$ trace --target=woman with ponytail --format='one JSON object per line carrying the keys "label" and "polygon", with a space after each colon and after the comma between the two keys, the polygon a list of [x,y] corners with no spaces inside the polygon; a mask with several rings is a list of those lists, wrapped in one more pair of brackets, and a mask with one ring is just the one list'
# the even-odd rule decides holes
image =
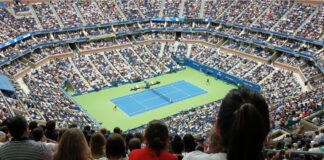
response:
{"label": "woman with ponytail", "polygon": [[146,148],[133,150],[129,155],[129,160],[177,160],[177,157],[174,155],[169,153],[168,150],[169,140],[170,142],[169,132],[167,127],[162,121],[158,120],[154,120],[150,122],[149,123],[145,131],[144,139],[145,139],[146,144]]}
{"label": "woman with ponytail", "polygon": [[216,124],[216,132],[220,137],[223,150],[227,155],[227,160],[260,160],[264,159],[262,152],[263,145],[270,130],[269,114],[268,107],[266,101],[259,93],[249,90],[245,88],[238,88],[240,89],[235,89],[229,92],[224,99],[221,105],[220,110]]}

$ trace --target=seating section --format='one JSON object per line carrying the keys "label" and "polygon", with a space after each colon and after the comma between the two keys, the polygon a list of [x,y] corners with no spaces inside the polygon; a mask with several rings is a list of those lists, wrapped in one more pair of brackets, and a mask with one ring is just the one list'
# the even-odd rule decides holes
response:
{"label": "seating section", "polygon": [[[238,0],[100,0],[93,1],[87,0],[59,1],[33,3],[29,5],[23,4],[0,8],[0,43],[4,45],[0,50],[0,63],[10,59],[14,60],[1,66],[0,71],[10,78],[17,91],[15,95],[9,95],[5,92],[0,92],[0,108],[4,113],[5,118],[20,114],[26,117],[28,121],[35,120],[56,120],[59,128],[66,127],[74,123],[83,126],[88,124],[98,128],[98,123],[84,112],[81,107],[66,95],[66,90],[72,94],[81,94],[101,89],[139,81],[156,76],[173,72],[183,69],[181,65],[177,63],[175,58],[189,58],[195,61],[245,80],[259,84],[262,88],[261,92],[269,104],[271,127],[277,129],[298,121],[319,110],[323,105],[324,90],[322,75],[324,51],[322,45],[317,42],[323,42],[323,28],[324,24],[323,5],[315,5],[303,4],[291,1],[271,0],[256,0],[252,1]],[[162,119],[168,126],[172,135],[191,133],[195,135],[204,134],[213,127],[220,105],[220,101],[215,101]],[[120,23],[98,28],[89,27],[84,25],[98,24],[148,18],[154,17],[211,18],[236,24],[204,22],[197,20],[193,22],[153,22],[149,20],[131,23]],[[5,45],[12,38],[43,29],[57,29],[64,27],[72,27],[68,31],[60,32],[52,31],[44,34],[38,33],[26,38],[11,45]],[[297,36],[312,39],[314,43],[299,40],[291,36]],[[145,33],[129,35],[124,33],[145,29]],[[297,56],[281,50],[290,50],[296,53],[302,53],[309,56]],[[251,27],[274,31],[279,33],[259,32]],[[213,31],[213,34],[196,31],[206,29]],[[130,131],[143,131],[142,126]],[[177,28],[186,29],[179,35]],[[265,44],[269,48],[260,46],[255,44]],[[169,31],[159,31],[167,27]],[[75,26],[84,26],[78,30]],[[227,37],[219,35],[228,33]],[[282,37],[282,33],[290,35]],[[155,28],[147,32],[148,28]],[[63,83],[66,88],[62,89]]]}

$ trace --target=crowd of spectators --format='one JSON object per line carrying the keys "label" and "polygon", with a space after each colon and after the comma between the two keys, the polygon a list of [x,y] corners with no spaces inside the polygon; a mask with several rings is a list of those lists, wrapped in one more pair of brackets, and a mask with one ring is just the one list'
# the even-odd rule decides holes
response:
{"label": "crowd of spectators", "polygon": [[315,11],[316,7],[312,6],[313,5],[299,4],[298,3],[293,6],[292,5],[292,10],[286,15],[288,16],[283,19],[280,19],[277,25],[274,26],[273,30],[280,32],[289,34],[293,34],[298,28],[298,27],[302,25],[303,21],[304,23],[308,17]]}

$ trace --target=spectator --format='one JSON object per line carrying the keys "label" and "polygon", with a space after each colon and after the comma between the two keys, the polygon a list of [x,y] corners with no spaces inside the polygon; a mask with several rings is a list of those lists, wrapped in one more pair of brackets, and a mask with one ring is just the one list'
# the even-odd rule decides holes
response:
{"label": "spectator", "polygon": [[56,122],[52,120],[48,121],[47,120],[45,134],[46,137],[55,141],[57,140],[57,136],[58,136],[57,132],[55,128],[56,128]]}
{"label": "spectator", "polygon": [[29,135],[27,122],[25,118],[21,116],[18,116],[11,118],[8,123],[8,126],[9,132],[13,138],[11,140],[0,147],[0,159],[7,160],[11,160],[20,159],[23,157],[24,160],[48,160],[52,159],[52,153],[50,149],[44,144],[39,142],[31,141],[33,140],[28,140]]}
{"label": "spectator", "polygon": [[196,143],[194,137],[190,134],[186,134],[183,138],[184,146],[184,151],[186,153],[184,154],[189,153],[195,150],[196,147]]}
{"label": "spectator", "polygon": [[130,139],[130,140],[128,144],[128,146],[129,152],[130,152],[136,149],[141,149],[141,140],[138,138],[134,138]]}
{"label": "spectator", "polygon": [[91,127],[88,125],[84,127],[83,132],[84,135],[86,139],[88,144],[89,144],[89,143],[91,136]]}
{"label": "spectator", "polygon": [[167,127],[162,121],[158,120],[154,120],[150,122],[149,123],[145,131],[145,135],[144,135],[147,147],[143,149],[141,149],[133,150],[129,155],[129,159],[132,160],[177,160],[177,158],[175,155],[168,153],[168,149],[167,148],[169,141],[169,132]]}
{"label": "spectator", "polygon": [[29,130],[31,131],[38,126],[38,123],[35,121],[31,121],[28,126]]}
{"label": "spectator", "polygon": [[178,160],[182,160],[183,156],[182,153],[184,150],[184,144],[182,139],[179,135],[175,135],[171,143],[171,147],[172,153],[176,154],[178,159]]}
{"label": "spectator", "polygon": [[[267,135],[270,130],[269,115],[268,106],[265,100],[261,95],[257,93],[244,88],[238,88],[230,91],[225,97],[222,102],[218,116],[216,124],[216,133],[220,138],[222,147],[226,153],[227,160],[234,160],[241,159],[239,160],[263,159],[262,154],[263,145]],[[219,156],[219,159],[225,159],[224,154],[220,153],[214,156]]]}
{"label": "spectator", "polygon": [[72,129],[67,130],[63,135],[59,142],[58,148],[56,153],[54,155],[54,159],[52,160],[90,160],[94,159],[92,158],[90,150],[87,144],[87,142],[81,130],[76,128],[72,128]]}
{"label": "spectator", "polygon": [[126,147],[125,142],[123,138],[120,134],[114,133],[108,137],[106,144],[106,154],[108,159],[111,160],[121,160],[121,159],[125,160],[128,159],[124,157],[126,157]]}
{"label": "spectator", "polygon": [[183,160],[216,160],[221,159],[222,156],[224,160],[225,158],[225,154],[219,153],[217,153],[221,151],[220,143],[220,138],[216,133],[216,131],[214,127],[211,131],[209,139],[209,149],[208,153],[205,153],[199,150],[194,151],[189,153],[184,156]]}
{"label": "spectator", "polygon": [[113,129],[113,133],[120,134],[122,134],[122,130],[118,127],[116,127]]}
{"label": "spectator", "polygon": [[90,147],[92,155],[93,158],[95,159],[102,160],[106,160],[107,158],[106,159],[105,148],[105,139],[103,135],[101,133],[97,132],[98,133],[93,134],[90,140]]}

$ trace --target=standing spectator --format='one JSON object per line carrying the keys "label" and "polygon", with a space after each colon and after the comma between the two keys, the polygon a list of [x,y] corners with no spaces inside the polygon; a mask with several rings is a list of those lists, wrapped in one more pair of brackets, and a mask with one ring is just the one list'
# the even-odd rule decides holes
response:
{"label": "standing spectator", "polygon": [[106,160],[105,147],[105,139],[103,135],[101,133],[97,132],[98,133],[93,134],[90,140],[90,147],[93,158],[100,160]]}
{"label": "standing spectator", "polygon": [[0,147],[0,159],[3,160],[14,160],[18,159],[31,160],[51,160],[52,158],[52,153],[50,149],[43,143],[33,141],[28,139],[29,135],[27,122],[25,118],[21,116],[18,116],[11,118],[8,123],[8,126],[9,132],[13,138],[11,140]]}
{"label": "standing spectator", "polygon": [[126,155],[126,146],[125,142],[123,138],[120,134],[114,133],[108,137],[106,144],[106,154],[108,159],[111,160],[127,160]]}
{"label": "standing spectator", "polygon": [[225,159],[221,152],[218,159],[237,160],[259,160],[264,159],[262,153],[263,145],[270,130],[269,115],[268,106],[265,99],[258,93],[249,90],[244,88],[240,88],[231,90],[225,97],[222,102],[218,116],[216,124],[216,134],[220,136],[221,145],[223,149],[223,151],[227,154]]}
{"label": "standing spectator", "polygon": [[167,149],[169,142],[169,132],[167,127],[162,121],[158,120],[154,120],[150,122],[149,123],[145,131],[144,137],[147,144],[146,143],[147,148],[134,150],[129,154],[129,159],[132,160],[177,160],[177,158],[175,155],[168,153],[168,149]]}
{"label": "standing spectator", "polygon": [[86,140],[81,130],[77,128],[71,128],[64,133],[59,142],[58,148],[56,153],[54,155],[54,159],[52,160],[93,160],[90,149],[89,148]]}

